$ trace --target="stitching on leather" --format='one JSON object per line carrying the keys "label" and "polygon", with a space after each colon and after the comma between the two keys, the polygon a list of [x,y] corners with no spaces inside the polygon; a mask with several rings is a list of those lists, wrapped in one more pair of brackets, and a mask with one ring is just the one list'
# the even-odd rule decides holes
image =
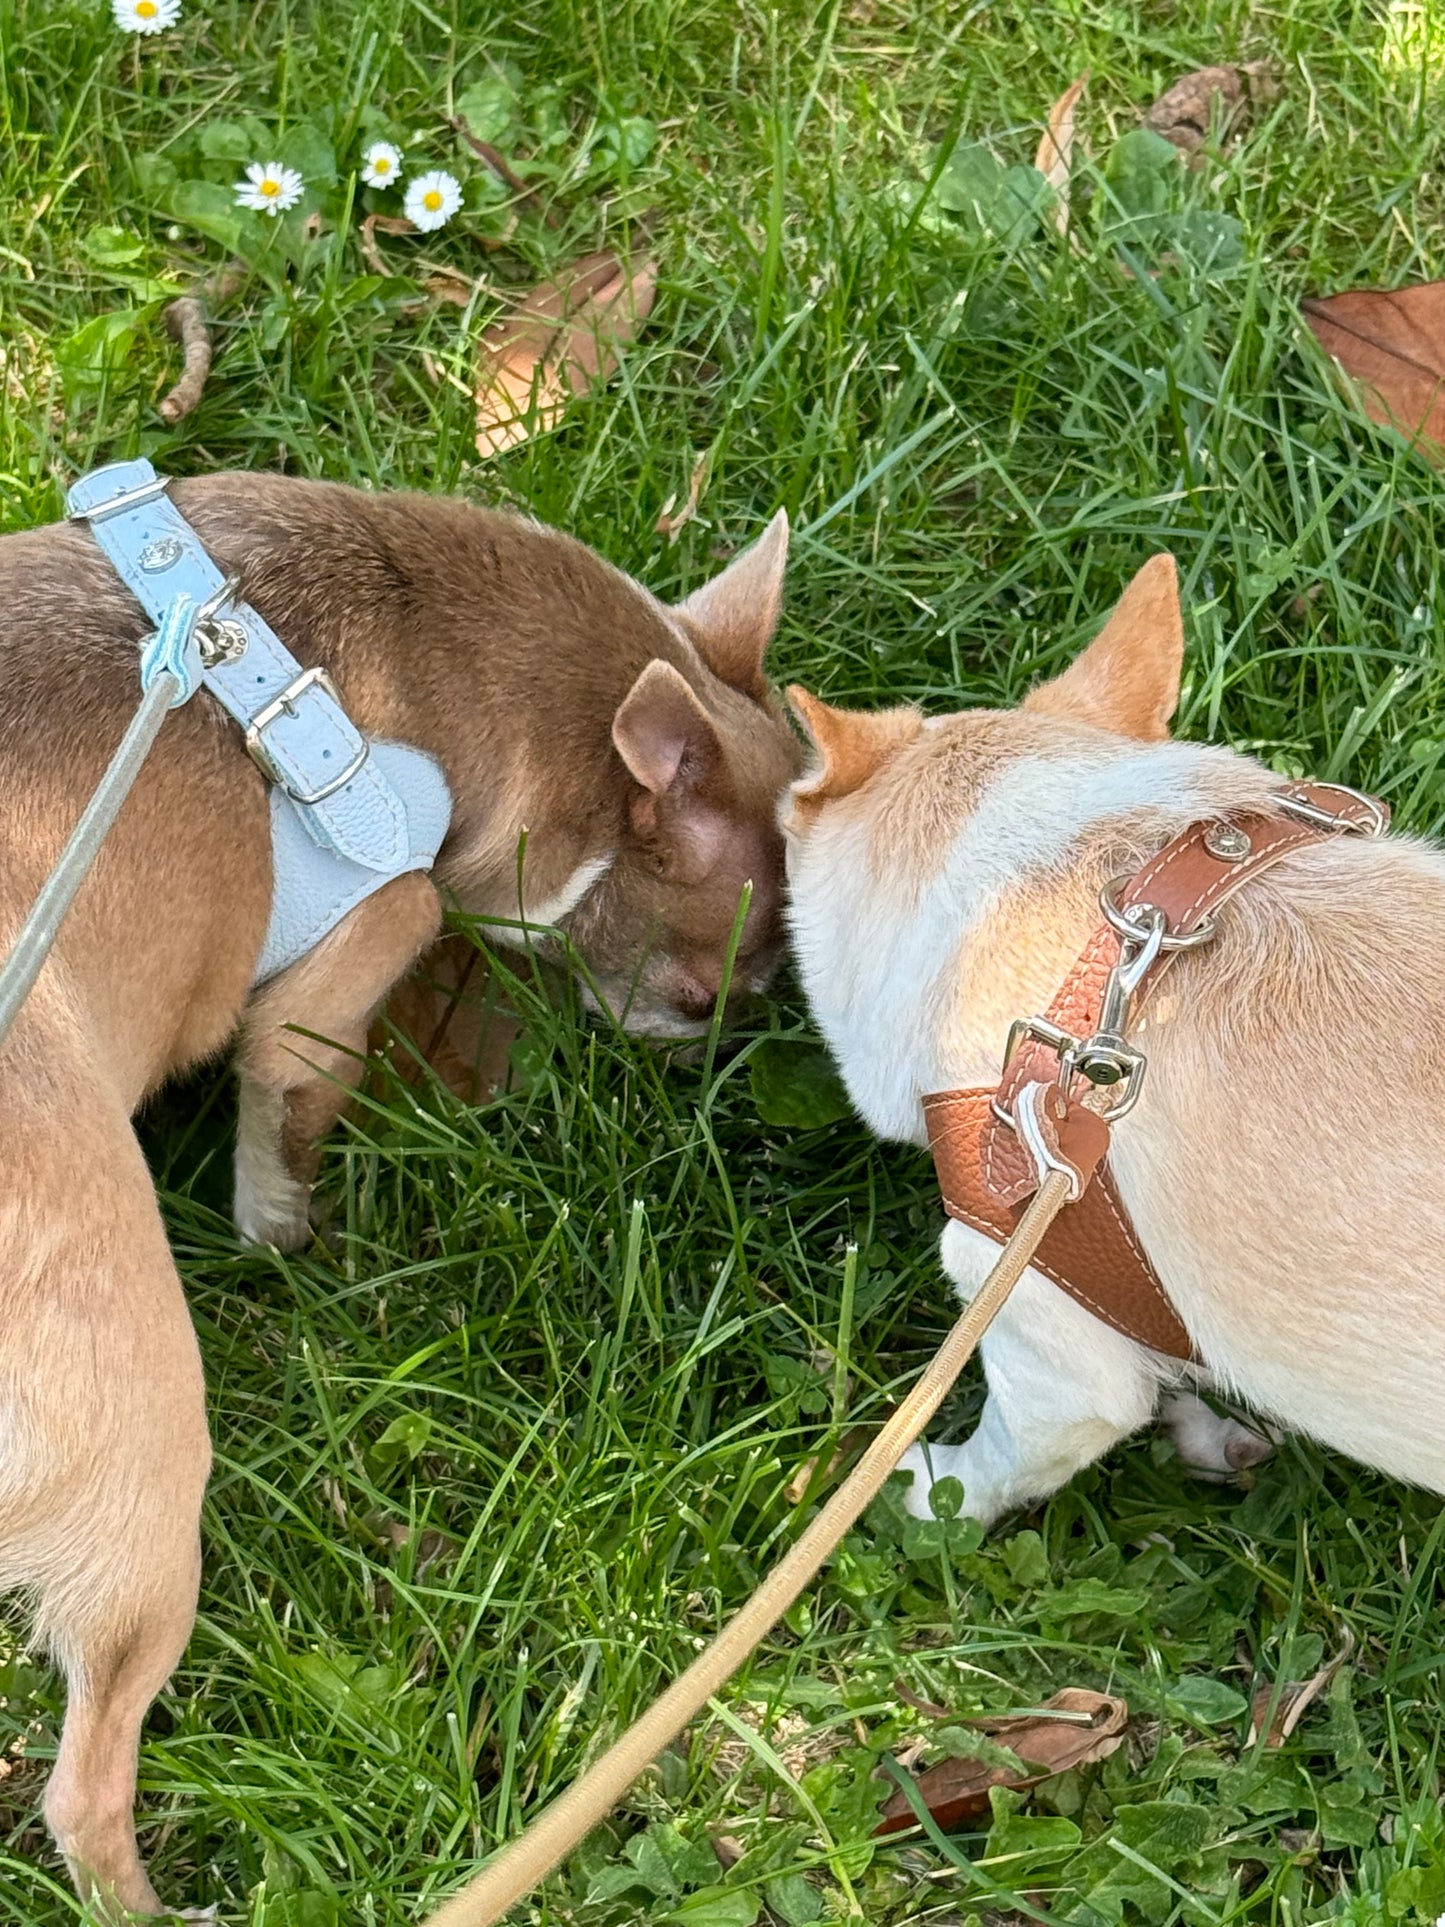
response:
{"label": "stitching on leather", "polygon": [[[1038,1270],[1112,1329],[1124,1336],[1153,1350],[1168,1349],[1154,1345],[1136,1331],[1130,1331],[1118,1322],[1118,1315],[1096,1301],[1073,1281],[1067,1278],[1049,1261],[1036,1252],[1030,1262],[1030,1268]],[[999,1228],[944,1196],[943,1202],[949,1215],[989,1237],[996,1243],[1004,1242],[1007,1232],[1001,1238]]]}

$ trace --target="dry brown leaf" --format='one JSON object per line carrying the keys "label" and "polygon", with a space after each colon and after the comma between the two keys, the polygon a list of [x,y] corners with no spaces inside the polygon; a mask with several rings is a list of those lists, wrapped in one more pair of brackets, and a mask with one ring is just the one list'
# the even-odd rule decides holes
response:
{"label": "dry brown leaf", "polygon": [[1440,461],[1445,446],[1445,282],[1430,282],[1396,290],[1351,290],[1328,298],[1309,298],[1300,303],[1307,322],[1324,349],[1357,384],[1364,412],[1374,421],[1396,427],[1409,438],[1426,444],[1420,452]]}
{"label": "dry brown leaf", "polygon": [[1089,70],[1085,71],[1057,100],[1050,112],[1045,131],[1040,141],[1034,164],[1057,196],[1051,211],[1053,220],[1061,236],[1068,234],[1070,211],[1070,190],[1076,134],[1076,109],[1089,80]]}
{"label": "dry brown leaf", "polygon": [[491,457],[556,424],[570,399],[611,377],[623,347],[631,341],[650,311],[655,293],[657,269],[652,259],[629,271],[610,250],[579,258],[554,279],[539,284],[484,333],[477,391],[477,450],[483,458]]}
{"label": "dry brown leaf", "polygon": [[360,246],[363,257],[371,271],[383,277],[391,278],[394,272],[388,265],[378,249],[375,238],[377,232],[396,235],[418,232],[413,222],[403,217],[393,217],[373,213],[364,218],[360,227]]}
{"label": "dry brown leaf", "polygon": [[[858,1426],[849,1429],[840,1439],[823,1472],[825,1482],[833,1477],[849,1457],[874,1435],[872,1427]],[[812,1455],[803,1461],[784,1489],[791,1504],[801,1503],[817,1473],[819,1460],[818,1455]]]}
{"label": "dry brown leaf", "polygon": [[428,294],[439,302],[449,302],[464,308],[468,307],[478,295],[486,291],[486,284],[449,270],[441,269],[428,273],[423,284]]}
{"label": "dry brown leaf", "polygon": [[1307,1708],[1325,1689],[1354,1650],[1354,1635],[1346,1628],[1342,1645],[1308,1681],[1263,1682],[1255,1691],[1251,1709],[1251,1723],[1245,1745],[1253,1745],[1262,1733],[1266,1749],[1277,1749],[1292,1735]]}
{"label": "dry brown leaf", "polygon": [[[1002,1740],[1027,1768],[1025,1772],[968,1759],[950,1759],[924,1772],[916,1781],[916,1791],[939,1827],[945,1831],[990,1812],[989,1789],[995,1785],[1023,1791],[1067,1769],[1101,1760],[1116,1751],[1125,1737],[1129,1711],[1125,1701],[1085,1689],[1063,1689],[1032,1713],[966,1722]],[[915,1824],[914,1810],[901,1789],[886,1802],[875,1834],[891,1833]]]}
{"label": "dry brown leaf", "polygon": [[[389,996],[384,1011],[385,1022],[407,1038],[438,1078],[464,1103],[485,1103],[506,1086],[510,1049],[520,1030],[515,1020],[489,998],[481,955],[462,937],[443,938]],[[417,1082],[424,1073],[411,1052],[401,1045],[392,1053],[393,1068],[408,1082]],[[378,1022],[370,1042],[377,1049],[385,1042],[385,1026]]]}
{"label": "dry brown leaf", "polygon": [[676,496],[670,496],[657,520],[656,531],[674,541],[680,531],[697,513],[710,466],[711,450],[707,450],[695,463],[691,472],[687,496],[683,506],[675,511]]}
{"label": "dry brown leaf", "polygon": [[1210,134],[1217,105],[1221,135],[1226,132],[1245,102],[1245,82],[1240,70],[1233,66],[1205,67],[1184,75],[1159,97],[1144,116],[1144,124],[1189,155],[1195,153]]}

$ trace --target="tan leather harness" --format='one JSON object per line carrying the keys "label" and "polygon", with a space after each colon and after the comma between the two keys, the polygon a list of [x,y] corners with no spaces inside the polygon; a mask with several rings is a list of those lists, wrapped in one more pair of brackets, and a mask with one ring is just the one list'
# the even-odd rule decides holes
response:
{"label": "tan leather harness", "polygon": [[1143,1248],[1106,1164],[1110,1124],[1137,1100],[1145,1056],[1123,1036],[1126,1024],[1178,952],[1211,939],[1216,909],[1252,879],[1294,850],[1338,833],[1379,834],[1389,821],[1385,804],[1342,786],[1312,782],[1289,785],[1279,793],[1277,810],[1195,822],[1131,878],[1110,886],[1100,899],[1105,918],[1044,1015],[1012,1026],[999,1086],[935,1093],[922,1100],[946,1213],[1003,1244],[1045,1168],[1067,1169],[1074,1175],[1075,1197],[1052,1223],[1032,1263],[1106,1324],[1160,1353],[1186,1361],[1194,1356],[1191,1339]]}

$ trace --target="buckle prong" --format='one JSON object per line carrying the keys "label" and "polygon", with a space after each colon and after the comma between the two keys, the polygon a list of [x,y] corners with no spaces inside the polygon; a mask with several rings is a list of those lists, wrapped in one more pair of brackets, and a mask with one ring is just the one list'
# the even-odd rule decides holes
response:
{"label": "buckle prong", "polygon": [[268,780],[274,783],[293,801],[303,806],[313,806],[327,799],[346,785],[364,767],[369,755],[369,742],[363,737],[359,751],[344,771],[324,786],[307,794],[295,789],[275,762],[266,746],[264,733],[284,715],[295,718],[298,699],[313,687],[319,687],[339,704],[339,695],[327,671],[319,665],[302,671],[255,715],[246,729],[244,740],[246,749]]}

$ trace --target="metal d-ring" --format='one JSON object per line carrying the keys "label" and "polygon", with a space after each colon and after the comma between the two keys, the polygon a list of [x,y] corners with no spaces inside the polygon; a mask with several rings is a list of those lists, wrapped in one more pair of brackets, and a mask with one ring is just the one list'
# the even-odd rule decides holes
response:
{"label": "metal d-ring", "polygon": [[[1164,919],[1164,912],[1149,902],[1139,902],[1123,906],[1117,899],[1135,879],[1128,874],[1113,878],[1099,893],[1099,904],[1106,921],[1117,934],[1136,945],[1147,945],[1154,936],[1155,919]],[[1212,940],[1216,931],[1214,918],[1206,915],[1191,932],[1169,931],[1166,918],[1163,931],[1158,940],[1158,948],[1164,951],[1187,950]]]}

